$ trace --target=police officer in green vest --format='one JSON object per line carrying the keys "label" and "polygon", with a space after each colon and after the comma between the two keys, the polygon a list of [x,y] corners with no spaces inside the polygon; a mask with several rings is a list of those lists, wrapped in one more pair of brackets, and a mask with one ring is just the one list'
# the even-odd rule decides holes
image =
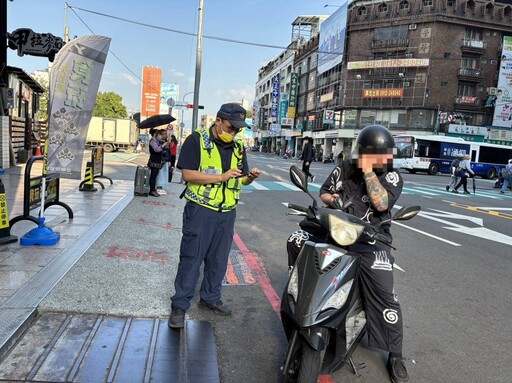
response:
{"label": "police officer in green vest", "polygon": [[249,184],[261,174],[257,167],[249,171],[245,150],[241,141],[235,137],[244,128],[250,128],[245,122],[246,110],[238,103],[228,103],[222,105],[213,124],[208,130],[200,129],[194,132],[185,140],[180,153],[177,166],[182,172],[182,177],[187,185],[183,195],[187,200],[183,214],[182,240],[180,250],[180,260],[175,281],[175,293],[172,297],[171,312],[168,324],[171,328],[184,328],[185,314],[190,305],[200,273],[200,267],[204,261],[204,275],[200,290],[199,307],[211,310],[220,315],[231,315],[231,308],[221,300],[221,286],[227,267],[228,258],[232,243],[236,213],[236,207],[240,198],[241,186]]}

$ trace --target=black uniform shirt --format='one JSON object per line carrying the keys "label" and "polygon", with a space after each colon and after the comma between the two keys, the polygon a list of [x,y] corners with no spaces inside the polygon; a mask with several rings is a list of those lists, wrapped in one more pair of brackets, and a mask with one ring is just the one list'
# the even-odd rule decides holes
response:
{"label": "black uniform shirt", "polygon": [[[384,220],[391,218],[391,210],[401,194],[403,186],[403,179],[397,171],[376,173],[380,183],[388,193],[388,210],[381,212],[377,211],[373,206],[367,192],[362,170],[351,164],[350,160],[345,160],[340,165],[336,166],[321,187],[320,194],[328,193],[333,194],[339,194],[342,199],[346,212],[363,219],[375,225]],[[382,224],[383,231],[389,233],[390,224]]]}
{"label": "black uniform shirt", "polygon": [[[201,146],[200,142],[201,138],[199,132],[193,132],[184,142],[179,157],[177,167],[180,169],[195,170],[199,170],[201,158]],[[211,150],[219,150],[221,156],[223,173],[231,168],[231,158],[235,146],[233,142],[229,143],[224,143],[214,138],[211,128],[210,130],[210,139],[214,144],[214,148]],[[241,171],[246,174],[249,173],[249,168],[246,156],[245,149],[244,147],[242,153],[237,154],[238,157],[242,156]]]}

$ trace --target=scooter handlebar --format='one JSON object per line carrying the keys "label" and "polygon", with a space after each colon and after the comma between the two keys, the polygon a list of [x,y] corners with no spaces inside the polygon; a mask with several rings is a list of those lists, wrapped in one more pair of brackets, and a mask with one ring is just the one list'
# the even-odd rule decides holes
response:
{"label": "scooter handlebar", "polygon": [[305,213],[307,213],[309,209],[308,208],[293,204],[289,203],[288,202],[287,207],[290,209]]}

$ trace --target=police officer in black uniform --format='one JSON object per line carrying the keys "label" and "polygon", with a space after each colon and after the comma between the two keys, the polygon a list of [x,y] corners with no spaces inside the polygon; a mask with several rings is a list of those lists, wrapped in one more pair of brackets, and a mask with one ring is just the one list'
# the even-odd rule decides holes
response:
{"label": "police officer in black uniform", "polygon": [[[394,150],[394,140],[388,129],[379,125],[370,125],[360,131],[351,159],[343,161],[335,167],[321,188],[320,197],[326,205],[335,208],[335,200],[339,198],[344,210],[375,225],[391,218],[391,210],[402,192],[403,180],[399,173],[393,170],[392,165]],[[371,243],[356,243],[348,249],[361,254],[361,284],[367,319],[367,332],[369,346],[389,351],[388,369],[392,383],[408,382],[408,375],[402,354],[403,329],[401,308],[394,291],[393,266],[394,260],[389,247],[379,242]],[[304,242],[308,240],[315,242],[326,241],[311,230],[299,230],[291,235],[287,244],[289,264],[293,265]],[[390,223],[384,223],[380,228],[381,232],[391,238]]]}

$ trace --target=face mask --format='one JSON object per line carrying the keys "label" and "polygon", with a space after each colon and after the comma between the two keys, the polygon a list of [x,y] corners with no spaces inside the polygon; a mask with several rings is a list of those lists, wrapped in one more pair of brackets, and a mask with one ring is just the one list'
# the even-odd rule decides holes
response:
{"label": "face mask", "polygon": [[229,143],[233,141],[234,138],[233,135],[223,131],[221,127],[220,129],[220,133],[219,134],[219,129],[217,132],[220,140],[225,143]]}

